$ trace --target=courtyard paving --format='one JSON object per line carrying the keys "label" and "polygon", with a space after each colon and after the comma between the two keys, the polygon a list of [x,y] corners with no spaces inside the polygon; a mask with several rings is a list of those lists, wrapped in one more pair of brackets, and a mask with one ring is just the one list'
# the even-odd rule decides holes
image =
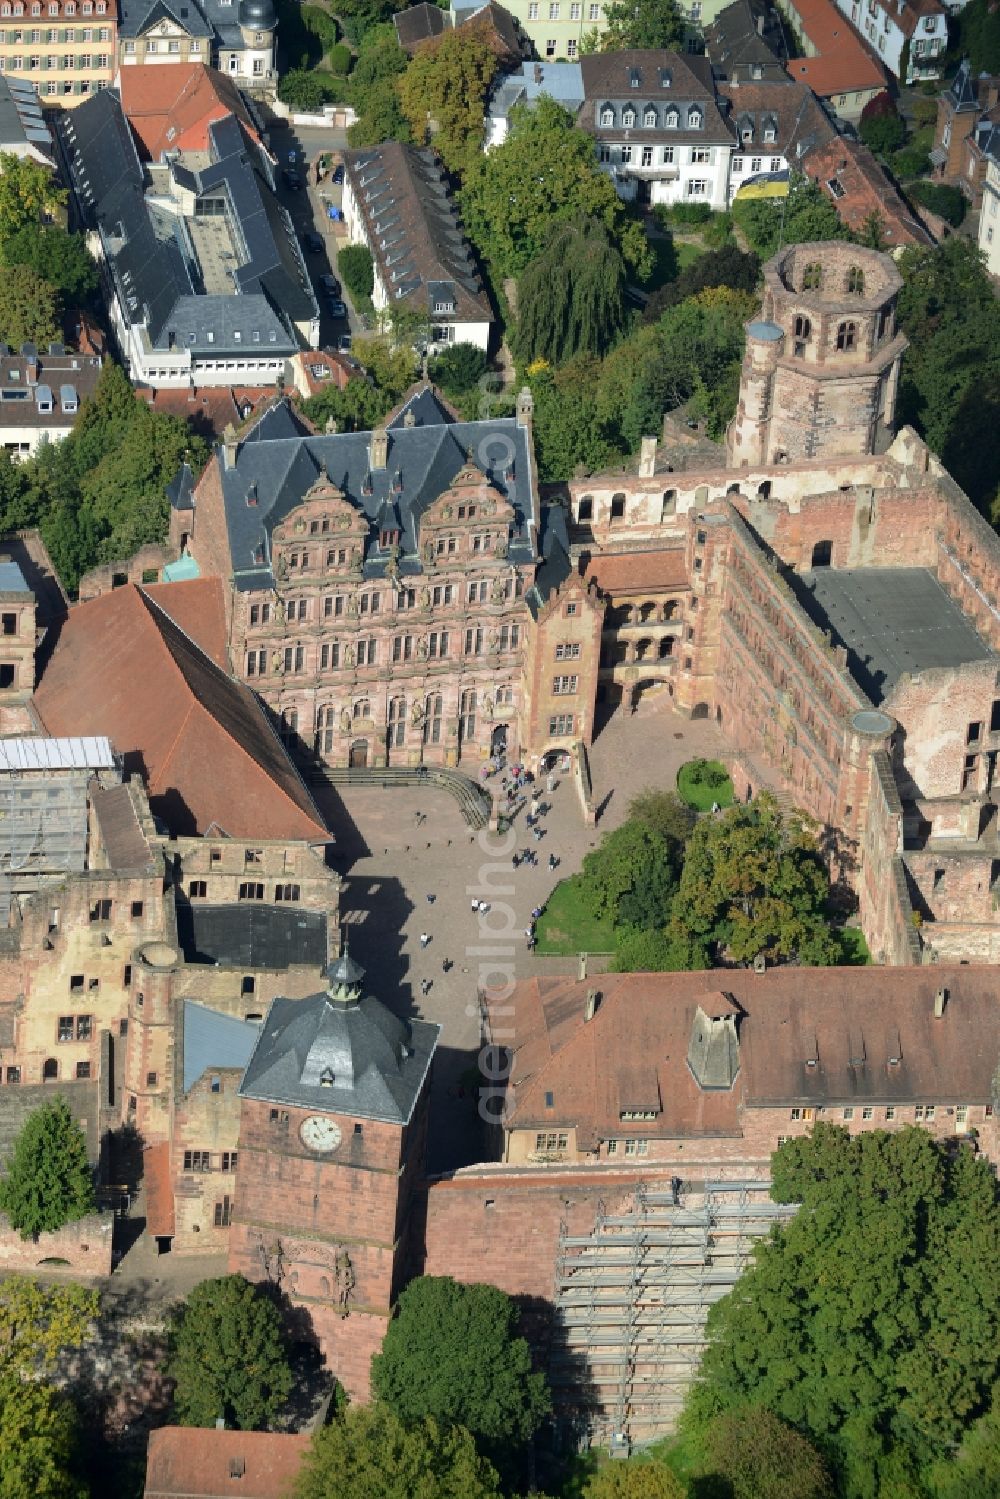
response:
{"label": "courtyard paving", "polygon": [[[726,744],[713,722],[688,720],[671,711],[666,699],[645,700],[634,715],[620,709],[600,732],[591,752],[592,781],[599,817],[597,829],[586,827],[572,779],[561,778],[551,797],[541,794],[551,809],[543,816],[544,837],[535,844],[520,813],[511,835],[472,834],[450,796],[437,790],[338,788],[341,806],[329,808],[346,880],[342,916],[352,953],[367,969],[366,987],[400,1015],[430,1020],[442,1026],[432,1096],[430,1168],[433,1173],[481,1159],[484,1145],[478,1111],[480,1081],[475,1073],[480,1043],[478,988],[546,972],[576,970],[574,959],[537,958],[528,952],[524,934],[533,908],[544,903],[557,880],[578,871],[588,850],[625,819],[630,799],[647,785],[672,790],[680,764],[695,756],[715,757]],[[512,852],[535,849],[538,865],[512,869]],[[472,911],[474,897],[492,907],[484,917]],[[550,852],[560,861],[554,874],[547,866]],[[426,996],[420,991],[423,979],[431,984]]]}

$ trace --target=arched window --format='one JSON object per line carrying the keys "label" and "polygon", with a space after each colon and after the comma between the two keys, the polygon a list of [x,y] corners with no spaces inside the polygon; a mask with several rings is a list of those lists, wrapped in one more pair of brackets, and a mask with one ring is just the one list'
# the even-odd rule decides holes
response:
{"label": "arched window", "polygon": [[406,722],[406,698],[401,696],[392,698],[389,703],[388,718],[388,730],[387,741],[390,748],[402,746],[404,742]]}
{"label": "arched window", "polygon": [[679,111],[672,107],[666,111],[665,122],[666,128],[671,129],[677,129],[679,122]]}
{"label": "arched window", "polygon": [[624,128],[631,128],[635,125],[636,115],[634,109],[627,107],[623,110],[622,121]]}
{"label": "arched window", "polygon": [[476,732],[476,715],[477,697],[475,689],[464,689],[461,695],[460,706],[459,735],[460,742],[464,743],[474,739]]}
{"label": "arched window", "polygon": [[687,122],[689,129],[700,130],[703,125],[703,115],[701,109],[694,107],[688,110]]}
{"label": "arched window", "polygon": [[657,111],[655,107],[650,105],[645,108],[643,121],[645,128],[655,128],[657,123]]}
{"label": "arched window", "polygon": [[863,295],[865,286],[864,271],[859,267],[853,266],[848,269],[846,280],[846,291],[850,294]]}
{"label": "arched window", "polygon": [[355,720],[371,719],[371,710],[370,701],[366,698],[360,698],[353,703],[352,715]]}
{"label": "arched window", "polygon": [[811,560],[812,568],[830,567],[832,559],[832,542],[828,540],[822,540],[815,543],[812,549]]}
{"label": "arched window", "polygon": [[601,108],[600,122],[602,127],[607,128],[614,126],[614,109],[609,103]]}
{"label": "arched window", "polygon": [[59,1064],[54,1058],[49,1058],[44,1061],[43,1068],[43,1081],[58,1080],[59,1070]]}
{"label": "arched window", "polygon": [[593,496],[588,494],[583,496],[580,500],[578,508],[578,521],[582,523],[591,521],[593,516]]}
{"label": "arched window", "polygon": [[796,339],[808,340],[811,333],[811,323],[809,318],[801,315],[797,315],[794,320],[794,335]]}
{"label": "arched window", "polygon": [[431,694],[426,698],[423,739],[425,743],[440,744],[442,733],[442,694]]}
{"label": "arched window", "polygon": [[845,321],[838,326],[836,345],[838,351],[853,351],[856,346],[856,324],[852,321]]}
{"label": "arched window", "polygon": [[822,268],[819,263],[811,262],[804,267],[802,282],[802,286],[804,290],[821,288],[822,282]]}

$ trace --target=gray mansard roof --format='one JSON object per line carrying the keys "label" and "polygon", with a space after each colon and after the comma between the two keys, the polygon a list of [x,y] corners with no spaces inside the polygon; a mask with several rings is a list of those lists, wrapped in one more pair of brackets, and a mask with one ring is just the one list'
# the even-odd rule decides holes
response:
{"label": "gray mansard roof", "polygon": [[440,1032],[439,1026],[418,1020],[403,1022],[372,996],[350,1000],[322,992],[303,1000],[274,999],[238,1091],[242,1097],[403,1125],[408,1123],[427,1075]]}
{"label": "gray mansard roof", "polygon": [[[293,423],[280,402],[242,440],[232,468],[218,458],[235,585],[245,591],[272,588],[271,537],[274,527],[300,504],[324,467],[331,481],[370,520],[372,541],[377,541],[377,516],[388,498],[395,505],[401,524],[399,571],[405,578],[423,571],[417,551],[418,524],[424,509],[448,488],[470,458],[514,508],[515,520],[508,551],[509,561],[527,563],[534,557],[531,527],[538,522],[538,501],[533,491],[529,431],[511,418],[472,422],[452,422],[429,390],[416,393],[389,429],[387,468],[370,473],[368,433],[301,436],[283,435]],[[384,577],[386,556],[371,547],[364,561],[365,578]],[[414,425],[405,425],[407,413],[414,417]],[[513,450],[512,474],[508,462]]]}
{"label": "gray mansard roof", "polygon": [[205,295],[200,268],[182,214],[159,206],[146,197],[150,179],[141,162],[117,92],[104,89],[57,123],[79,210],[87,226],[99,230],[123,318],[134,324],[145,324],[154,349],[187,348],[195,355],[291,355],[299,345],[290,325],[319,315],[290,219],[280,207],[267,176],[268,166],[233,115],[227,115],[209,126],[210,164],[196,172],[174,165],[173,175],[198,194],[227,195],[247,256],[233,267],[234,293]]}
{"label": "gray mansard roof", "polygon": [[[579,116],[578,124],[601,139],[619,138],[624,129],[636,132],[628,137],[634,142],[667,139],[696,143],[731,142],[732,135],[718,106],[710,63],[705,57],[653,49],[635,49],[584,56],[580,63],[585,100]],[[609,107],[613,110],[613,124],[602,125],[602,112]],[[647,111],[655,112],[655,124],[645,125]],[[630,109],[635,116],[632,125],[626,124],[626,114]]]}
{"label": "gray mansard roof", "polygon": [[122,39],[133,39],[144,35],[162,20],[173,22],[192,38],[211,38],[215,46],[236,51],[244,50],[245,45],[240,23],[250,29],[268,31],[275,27],[275,14],[270,0],[219,0],[121,0],[119,34]]}

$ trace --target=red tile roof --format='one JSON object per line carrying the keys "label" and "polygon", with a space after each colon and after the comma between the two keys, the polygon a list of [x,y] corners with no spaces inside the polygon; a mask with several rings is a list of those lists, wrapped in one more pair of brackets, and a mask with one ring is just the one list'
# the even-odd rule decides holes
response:
{"label": "red tile roof", "polygon": [[169,615],[174,622],[205,654],[228,674],[229,666],[224,593],[221,579],[213,577],[180,582],[145,585],[144,592]]}
{"label": "red tile roof", "polygon": [[[862,1102],[989,1102],[1000,1043],[1000,981],[995,968],[939,965],[929,968],[774,969],[761,976],[744,969],[697,973],[606,975],[582,981],[571,978],[532,979],[518,985],[512,1000],[504,1000],[504,1017],[514,1016],[511,1128],[576,1127],[579,1148],[592,1149],[600,1139],[622,1133],[621,1111],[651,1107],[644,1100],[658,1089],[659,1113],[636,1130],[650,1139],[738,1134],[740,1107]],[[737,1024],[741,1068],[731,1090],[701,1090],[686,1061],[696,1007],[720,1015],[719,991],[743,1013]],[[588,992],[597,989],[602,997],[593,1020],[584,1020]],[[934,995],[943,987],[948,995],[943,1018],[934,1019]]]}
{"label": "red tile roof", "polygon": [[[884,226],[884,245],[887,250],[910,244],[930,245],[935,241],[901,196],[867,147],[845,137],[838,137],[804,155],[800,164],[804,171],[819,184],[824,193],[834,204],[842,221],[851,229],[860,231],[872,213],[880,214]],[[828,185],[834,179],[843,189],[843,196],[835,196]]]}
{"label": "red tile roof", "polygon": [[140,154],[153,162],[159,162],[163,151],[207,151],[209,125],[229,114],[235,115],[256,141],[259,137],[235,84],[224,74],[203,64],[173,65],[138,64],[121,69],[119,87],[123,110],[137,138]]}
{"label": "red tile roof", "polygon": [[144,1499],[232,1499],[290,1499],[299,1470],[311,1443],[310,1435],[168,1427],[150,1433]]}
{"label": "red tile roof", "polygon": [[627,554],[594,556],[590,559],[585,576],[586,581],[595,580],[602,591],[614,595],[624,593],[669,587],[686,587],[688,582],[684,551],[680,549],[663,551],[637,552]]}
{"label": "red tile roof", "polygon": [[816,94],[826,97],[833,95],[886,87],[887,75],[879,63],[870,55],[846,20],[840,14],[831,0],[792,0],[792,22],[816,48],[818,55],[806,58],[794,58],[787,63],[787,71],[794,80],[806,83]]}
{"label": "red tile roof", "polygon": [[143,1155],[143,1186],[145,1197],[146,1221],[146,1232],[153,1237],[173,1237],[175,1230],[175,1214],[169,1141],[145,1148]]}
{"label": "red tile roof", "polygon": [[188,422],[196,433],[210,440],[220,439],[227,425],[237,426],[266,402],[275,396],[274,387],[198,387],[174,390],[138,386],[135,392],[155,411],[176,416]]}
{"label": "red tile roof", "polygon": [[48,732],[54,735],[106,734],[125,759],[126,768],[143,775],[152,809],[176,835],[204,834],[213,827],[231,838],[330,841],[314,803],[253,692],[223,671],[160,606],[177,598],[173,590],[191,586],[177,582],[156,595],[131,584],[73,607],[35,694],[35,706]]}

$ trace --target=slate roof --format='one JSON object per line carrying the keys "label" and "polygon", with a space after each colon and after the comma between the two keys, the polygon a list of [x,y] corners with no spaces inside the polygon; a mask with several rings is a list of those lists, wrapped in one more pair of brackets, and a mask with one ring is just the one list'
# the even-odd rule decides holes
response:
{"label": "slate roof", "polygon": [[[868,1102],[990,1102],[1000,1048],[1000,1010],[996,974],[989,968],[935,966],[928,968],[773,969],[760,976],[745,968],[697,973],[606,975],[580,982],[563,976],[522,981],[499,1022],[509,1039],[511,1009],[514,1015],[512,1090],[508,1123],[513,1128],[576,1126],[579,1148],[594,1148],[602,1138],[638,1135],[655,1139],[739,1135],[740,1108]],[[699,1006],[707,1014],[735,1013],[740,1067],[733,1089],[700,1089],[688,1063],[688,1050]],[[661,1105],[654,1120],[622,1121],[620,1112],[634,1106],[636,1070],[643,1072],[646,1097],[657,1086]],[[596,988],[602,997],[593,1020],[584,1020],[588,992]],[[934,1019],[935,994],[944,986],[948,995],[943,1018]]]}
{"label": "slate roof", "polygon": [[220,905],[178,903],[176,914],[178,938],[188,964],[212,964],[225,967],[282,971],[295,964],[324,968],[327,962],[328,923],[325,912],[302,909],[298,906],[251,902]]}
{"label": "slate roof", "polygon": [[438,5],[423,1],[395,13],[393,19],[399,44],[406,52],[412,52],[419,44],[439,35],[450,27],[450,16]]}
{"label": "slate roof", "polygon": [[192,37],[211,38],[215,47],[223,46],[229,50],[243,51],[246,46],[240,24],[252,30],[271,30],[275,24],[275,13],[271,0],[240,0],[235,4],[222,0],[122,0],[118,31],[122,38],[133,39],[143,35],[162,19],[168,19]]}
{"label": "slate roof", "polygon": [[[782,155],[795,167],[808,151],[841,139],[836,128],[812,91],[803,84],[785,78],[781,81],[733,81],[719,84],[719,93],[730,107],[730,121],[737,138],[736,154]],[[765,130],[769,125],[775,130],[775,140],[764,141]],[[752,131],[752,139],[745,143],[742,137],[745,125]]]}
{"label": "slate roof", "polygon": [[193,1001],[185,1000],[183,1004],[183,1089],[187,1094],[208,1069],[244,1069],[260,1034],[259,1024],[219,1012]]}
{"label": "slate roof", "polygon": [[[204,294],[201,269],[181,214],[164,210],[146,196],[148,181],[117,93],[109,88],[94,95],[58,125],[78,205],[87,227],[99,230],[122,316],[131,324],[144,323],[154,348],[187,348],[194,355],[243,354],[255,348],[273,355],[294,353],[299,343],[289,322],[318,318],[318,308],[291,221],[271,189],[268,163],[234,115],[228,114],[207,126],[210,164],[195,172],[175,163],[169,170],[174,178],[199,194],[211,192],[228,198],[246,258],[233,264],[234,294]],[[165,167],[157,169],[165,175],[156,187],[166,192],[170,184]]]}
{"label": "slate roof", "polygon": [[[731,76],[733,69],[745,70],[757,66],[771,71],[782,66],[776,48],[769,45],[768,34],[773,34],[773,27],[768,14],[757,10],[751,0],[735,0],[720,11],[705,31],[706,52],[714,67]],[[758,28],[759,15],[765,15],[764,35]]]}
{"label": "slate roof", "polygon": [[[125,768],[144,777],[152,810],[175,835],[205,834],[212,827],[233,838],[330,841],[319,813],[254,694],[213,662],[144,589],[128,585],[73,607],[63,624],[58,643],[33,699],[41,721],[50,733],[107,734],[123,757]],[[178,590],[202,589],[212,580],[164,585],[160,595],[167,606]]]}
{"label": "slate roof", "polygon": [[883,701],[903,674],[991,659],[994,654],[932,572],[924,568],[822,568],[790,578],[804,608],[821,627],[831,629],[835,644],[846,646],[850,673],[875,706]]}
{"label": "slate roof", "polygon": [[[387,469],[369,474],[369,433],[302,436],[285,435],[297,430],[285,403],[279,403],[248,431],[231,469],[216,457],[224,501],[233,576],[237,587],[246,590],[272,587],[270,540],[274,527],[299,505],[324,468],[332,481],[371,523],[371,539],[364,561],[364,577],[384,577],[386,558],[377,548],[376,520],[383,503],[390,494],[402,521],[400,575],[418,575],[423,569],[417,550],[417,530],[423,510],[445,490],[471,457],[474,463],[515,509],[515,521],[508,554],[511,561],[529,561],[533,555],[529,527],[537,517],[537,500],[533,491],[529,432],[512,418],[472,422],[449,422],[431,392],[419,392],[402,410],[389,429],[389,453]],[[513,478],[506,480],[503,473],[512,448],[514,453]],[[412,428],[404,425],[407,408],[418,418]],[[253,485],[255,504],[247,504]]]}
{"label": "slate roof", "polygon": [[388,141],[378,147],[353,149],[344,153],[345,168],[356,203],[364,221],[367,242],[391,302],[408,302],[431,316],[435,290],[447,290],[455,299],[455,312],[445,315],[433,314],[440,321],[493,322],[493,313],[460,225],[456,206],[434,152]]}
{"label": "slate roof", "polygon": [[43,156],[52,164],[53,146],[51,135],[43,117],[36,89],[29,81],[12,77],[2,77],[0,81],[0,150],[26,154],[32,151]]}
{"label": "slate roof", "polygon": [[322,992],[305,999],[274,999],[239,1090],[241,1096],[356,1118],[369,1118],[402,1125],[408,1122],[427,1076],[441,1027],[419,1020],[404,1023],[371,995],[348,1003]]}
{"label": "slate roof", "polygon": [[[580,65],[585,99],[577,123],[599,139],[618,138],[624,128],[636,130],[635,140],[676,140],[689,143],[731,142],[731,133],[718,106],[711,65],[706,57],[652,49],[634,49],[591,54],[582,58]],[[614,124],[607,127],[600,124],[601,109],[609,103],[615,108]],[[623,126],[622,115],[627,106],[634,110],[638,119],[633,127]],[[647,128],[642,122],[649,106],[657,110],[657,126]],[[669,128],[665,122],[670,110],[679,111],[679,124]],[[701,127],[689,125],[692,107],[702,113]]]}
{"label": "slate roof", "polygon": [[582,106],[585,96],[580,62],[557,63],[537,61],[523,63],[516,72],[498,75],[490,96],[486,113],[493,118],[507,118],[516,104],[532,105],[542,96],[550,97],[575,114]]}

